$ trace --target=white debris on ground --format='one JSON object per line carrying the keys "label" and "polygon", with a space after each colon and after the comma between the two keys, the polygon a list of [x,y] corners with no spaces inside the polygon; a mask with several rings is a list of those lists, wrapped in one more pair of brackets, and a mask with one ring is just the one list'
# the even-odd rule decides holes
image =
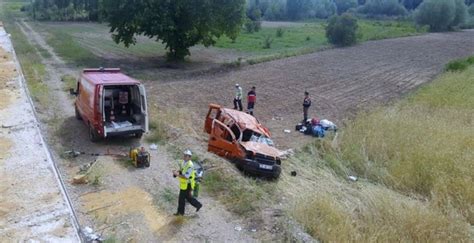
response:
{"label": "white debris on ground", "polygon": [[72,216],[73,212],[67,201],[45,144],[40,132],[34,111],[23,85],[24,81],[19,71],[20,67],[13,52],[13,48],[9,38],[3,27],[0,24],[0,92],[1,96],[0,111],[0,242],[80,242]]}

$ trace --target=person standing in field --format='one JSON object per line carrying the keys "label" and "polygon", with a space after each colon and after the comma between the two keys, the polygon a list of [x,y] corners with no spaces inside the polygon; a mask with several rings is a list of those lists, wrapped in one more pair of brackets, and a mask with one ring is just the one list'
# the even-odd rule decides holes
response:
{"label": "person standing in field", "polygon": [[308,112],[309,108],[311,105],[311,100],[309,96],[309,94],[306,90],[304,94],[303,109],[303,114],[304,116],[303,123],[307,123],[306,122],[308,118]]}
{"label": "person standing in field", "polygon": [[194,165],[191,159],[193,153],[189,150],[185,150],[183,156],[183,160],[180,164],[180,169],[177,171],[173,171],[173,176],[178,178],[180,190],[179,194],[178,203],[178,207],[177,212],[173,215],[179,216],[183,216],[185,212],[185,201],[187,200],[191,205],[195,207],[197,213],[201,209],[202,205],[198,200],[193,197],[192,192],[195,186],[195,182],[196,172],[194,168]]}
{"label": "person standing in field", "polygon": [[243,94],[242,93],[242,89],[239,84],[237,84],[235,85],[236,93],[234,99],[234,109],[241,111],[243,110],[242,105],[242,98]]}
{"label": "person standing in field", "polygon": [[254,107],[256,100],[256,91],[255,93],[256,88],[254,85],[248,93],[247,96],[247,103],[248,101],[247,110],[248,114],[252,115],[253,116]]}

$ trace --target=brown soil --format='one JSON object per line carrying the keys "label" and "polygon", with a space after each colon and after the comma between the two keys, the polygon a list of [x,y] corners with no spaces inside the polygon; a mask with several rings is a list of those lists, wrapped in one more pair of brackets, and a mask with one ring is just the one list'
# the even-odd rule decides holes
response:
{"label": "brown soil", "polygon": [[[209,103],[216,103],[232,107],[235,83],[241,84],[246,92],[252,85],[257,87],[257,101],[255,114],[260,121],[269,126],[278,145],[284,148],[297,147],[309,139],[295,132],[289,134],[283,133],[284,129],[294,130],[295,124],[302,120],[302,109],[303,91],[309,91],[313,102],[310,112],[311,116],[332,120],[341,125],[342,121],[356,111],[393,100],[431,80],[443,70],[445,64],[450,60],[474,54],[474,31],[459,32],[430,34],[419,36],[368,42],[351,47],[332,49],[302,56],[294,57],[245,67],[227,72],[193,77],[163,84],[148,83],[149,89],[160,105],[169,109],[184,107],[197,113],[197,117],[204,118]],[[194,121],[197,128],[202,127],[203,119]]]}

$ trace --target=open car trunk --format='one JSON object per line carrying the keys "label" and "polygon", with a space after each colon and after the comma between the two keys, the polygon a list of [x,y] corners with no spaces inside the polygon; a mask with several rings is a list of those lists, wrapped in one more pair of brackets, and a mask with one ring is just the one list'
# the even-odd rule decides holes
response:
{"label": "open car trunk", "polygon": [[100,87],[103,89],[98,93],[102,94],[100,107],[101,107],[104,124],[104,136],[132,134],[139,136],[148,131],[148,121],[146,95],[143,85],[107,85]]}

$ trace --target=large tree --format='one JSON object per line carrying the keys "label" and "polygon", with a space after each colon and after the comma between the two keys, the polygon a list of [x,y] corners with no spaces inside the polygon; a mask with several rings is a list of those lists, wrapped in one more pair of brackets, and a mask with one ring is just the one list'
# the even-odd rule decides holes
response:
{"label": "large tree", "polygon": [[220,36],[225,35],[233,39],[237,37],[244,20],[245,0],[104,0],[104,14],[106,19],[109,23],[114,41],[118,43],[124,43],[127,47],[131,44],[136,44],[136,35],[143,35],[161,41],[165,44],[168,51],[168,55],[169,59],[182,60],[185,56],[190,55],[189,48],[197,44],[202,44],[207,47],[213,45]]}

